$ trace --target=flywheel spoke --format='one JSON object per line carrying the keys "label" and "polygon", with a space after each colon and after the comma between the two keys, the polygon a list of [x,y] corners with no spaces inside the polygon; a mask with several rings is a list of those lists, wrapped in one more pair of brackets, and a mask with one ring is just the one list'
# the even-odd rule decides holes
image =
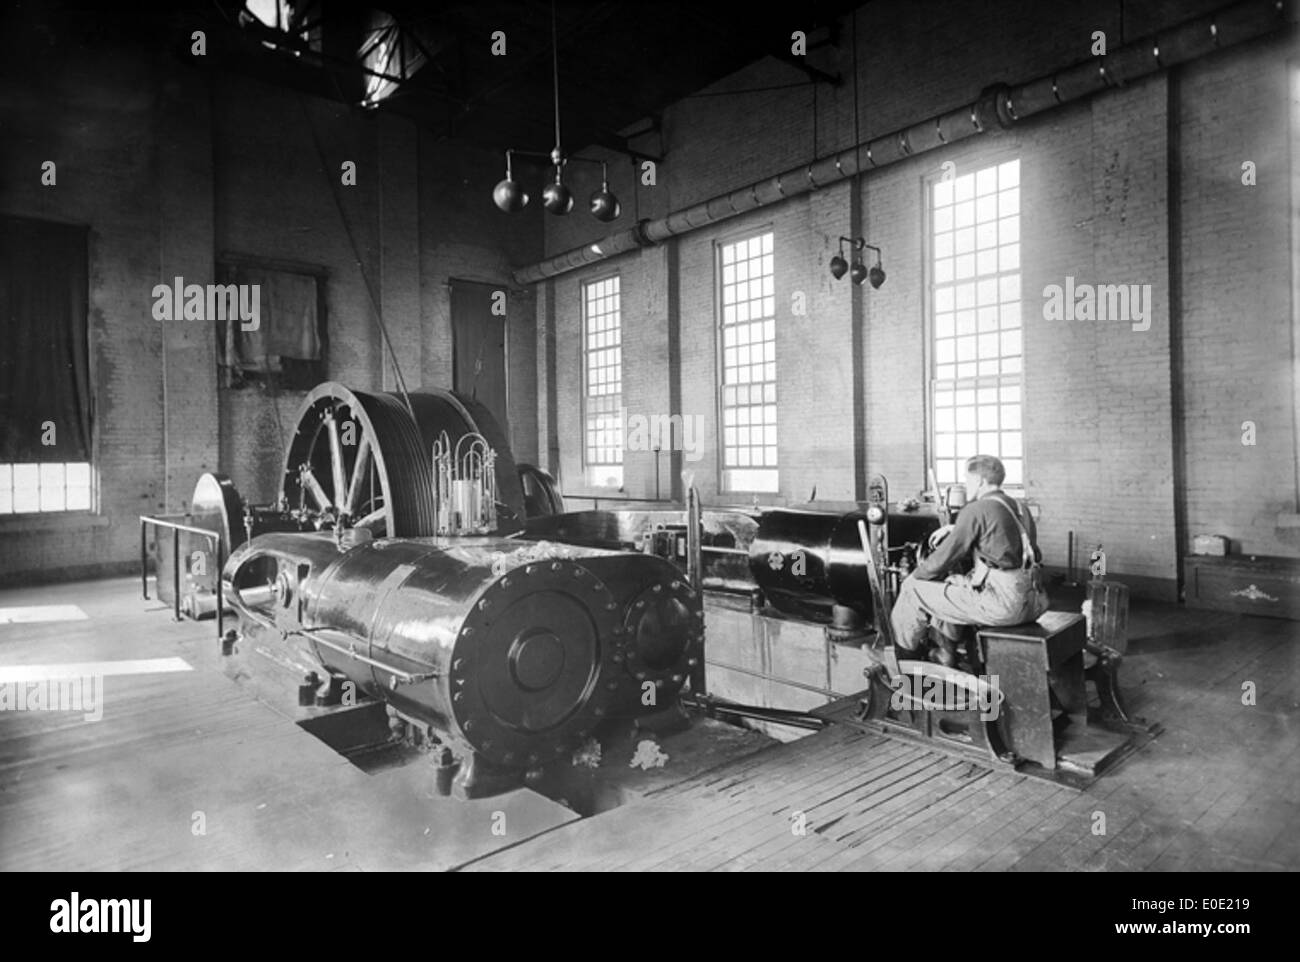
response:
{"label": "flywheel spoke", "polygon": [[346,481],[345,468],[335,412],[331,411],[326,416],[324,424],[327,432],[329,441],[333,487],[332,491],[334,502],[341,506],[345,504]]}
{"label": "flywheel spoke", "polygon": [[363,490],[363,481],[368,480],[370,474],[371,448],[371,441],[368,434],[363,434],[358,446],[358,450],[344,504],[344,511],[350,515],[355,515],[359,506],[358,502]]}
{"label": "flywheel spoke", "polygon": [[386,508],[382,506],[375,510],[360,519],[355,523],[354,527],[367,527],[379,523],[383,523],[386,529]]}
{"label": "flywheel spoke", "polygon": [[326,511],[333,508],[333,504],[319,483],[310,465],[305,464],[300,467],[300,475],[302,483],[317,503],[319,510]]}

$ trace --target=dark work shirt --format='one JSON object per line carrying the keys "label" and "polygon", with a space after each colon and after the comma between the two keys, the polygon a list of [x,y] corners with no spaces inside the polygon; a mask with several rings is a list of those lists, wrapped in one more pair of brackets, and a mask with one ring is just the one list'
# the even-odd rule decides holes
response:
{"label": "dark work shirt", "polygon": [[1016,509],[1028,532],[1036,561],[1042,558],[1036,543],[1036,532],[1032,516],[1013,498],[1000,491],[992,491],[965,505],[959,512],[953,529],[932,553],[917,565],[915,576],[921,580],[942,580],[952,571],[973,563],[976,558],[982,558],[988,565],[1001,569],[1018,569],[1024,564],[1020,528],[1011,514]]}

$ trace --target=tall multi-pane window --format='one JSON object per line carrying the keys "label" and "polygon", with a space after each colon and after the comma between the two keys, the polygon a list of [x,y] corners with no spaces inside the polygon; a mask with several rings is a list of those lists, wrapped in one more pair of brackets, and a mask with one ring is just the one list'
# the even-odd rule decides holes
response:
{"label": "tall multi-pane window", "polygon": [[979,453],[1001,457],[1007,470],[1006,486],[1023,486],[1021,265],[1019,159],[934,182],[930,185],[931,253],[932,400],[933,404],[932,457],[940,485],[964,480],[964,460]]}
{"label": "tall multi-pane window", "polygon": [[621,324],[620,290],[619,277],[615,276],[583,284],[584,367],[585,371],[584,424],[585,439],[584,458],[588,484],[621,488],[623,482],[623,447]]}
{"label": "tall multi-pane window", "polygon": [[721,367],[723,490],[735,492],[774,492],[778,491],[775,343],[775,310],[773,233],[769,232],[720,246],[721,318],[722,363]]}

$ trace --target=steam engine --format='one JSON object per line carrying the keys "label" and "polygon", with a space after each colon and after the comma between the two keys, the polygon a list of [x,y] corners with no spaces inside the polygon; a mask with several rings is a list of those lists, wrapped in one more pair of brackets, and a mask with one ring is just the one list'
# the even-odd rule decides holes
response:
{"label": "steam engine", "polygon": [[[404,723],[432,738],[460,761],[457,792],[470,797],[511,788],[524,775],[571,754],[601,723],[654,715],[660,720],[683,716],[676,698],[703,656],[702,594],[672,562],[650,554],[538,540],[525,534],[527,482],[546,483],[540,473],[518,470],[489,412],[450,392],[410,396],[368,395],[325,383],[307,397],[289,452],[281,495],[273,507],[244,509],[229,484],[205,478],[200,489],[225,495],[207,503],[234,546],[222,573],[225,595],[240,617],[242,637],[291,647],[318,665],[335,689],[350,681],[358,691],[386,703],[395,728]],[[244,535],[232,513],[242,507]]]}

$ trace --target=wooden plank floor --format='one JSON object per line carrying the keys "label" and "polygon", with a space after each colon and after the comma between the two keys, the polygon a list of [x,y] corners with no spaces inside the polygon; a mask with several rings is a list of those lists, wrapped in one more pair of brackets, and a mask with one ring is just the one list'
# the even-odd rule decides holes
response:
{"label": "wooden plank floor", "polygon": [[[0,712],[0,869],[379,869],[814,870],[1103,870],[1300,869],[1300,625],[1135,604],[1122,680],[1132,710],[1164,724],[1165,733],[1083,792],[962,760],[915,744],[843,727],[768,748],[739,737],[703,752],[689,740],[620,807],[585,819],[529,790],[471,803],[431,797],[428,767],[418,764],[366,774],[294,724],[292,694],[274,684],[244,680],[238,659],[218,658],[212,622],[175,624],[156,602],[144,604],[128,580],[0,592],[0,606],[80,604],[89,620],[32,624],[0,622],[0,666],[182,656],[195,671],[109,677],[102,721],[57,712]],[[1255,685],[1255,705],[1243,704],[1244,683]],[[194,835],[195,815],[206,818],[206,834]],[[610,750],[609,766],[628,765]]]}
{"label": "wooden plank floor", "polygon": [[[1109,870],[1300,869],[1300,627],[1292,622],[1183,611],[1174,606],[1134,605],[1122,681],[1133,712],[1163,722],[1165,733],[1084,791],[974,764],[916,744],[838,726],[722,766],[609,812],[537,835],[522,845],[475,860],[464,870],[816,870]],[[1256,684],[1256,704],[1242,704],[1244,682]]]}

